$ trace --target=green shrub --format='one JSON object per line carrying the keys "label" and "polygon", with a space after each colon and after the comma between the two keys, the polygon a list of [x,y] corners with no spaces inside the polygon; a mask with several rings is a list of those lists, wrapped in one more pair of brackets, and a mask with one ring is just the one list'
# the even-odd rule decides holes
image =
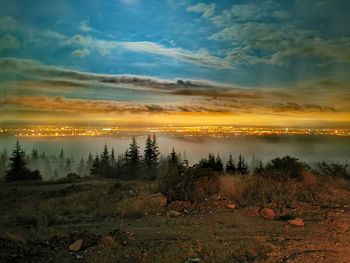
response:
{"label": "green shrub", "polygon": [[258,175],[262,177],[276,180],[283,181],[290,179],[294,179],[301,180],[303,177],[304,172],[309,171],[309,166],[302,162],[298,161],[298,159],[289,156],[285,156],[281,158],[276,158],[269,161],[265,166],[261,166],[254,172]]}
{"label": "green shrub", "polygon": [[319,164],[316,171],[318,174],[324,177],[339,178],[343,178],[347,180],[350,180],[350,174],[347,169],[348,169],[348,165],[346,164],[333,163],[327,164],[329,163],[321,162],[323,163],[319,163]]}

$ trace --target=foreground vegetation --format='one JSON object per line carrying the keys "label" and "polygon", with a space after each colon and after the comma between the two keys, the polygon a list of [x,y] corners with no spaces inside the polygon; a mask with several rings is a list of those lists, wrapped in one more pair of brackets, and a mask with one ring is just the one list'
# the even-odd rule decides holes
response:
{"label": "foreground vegetation", "polygon": [[[277,182],[273,180],[255,176],[237,176],[223,175],[218,177],[219,192],[212,194],[203,195],[203,185],[197,185],[196,201],[173,201],[160,193],[158,181],[121,181],[113,179],[90,178],[72,179],[57,182],[7,183],[0,184],[0,241],[1,245],[0,262],[74,262],[78,259],[89,262],[190,262],[198,260],[206,262],[288,262],[289,258],[313,260],[320,257],[319,262],[345,262],[349,239],[350,211],[348,204],[350,196],[350,185],[348,180],[314,177],[306,177],[299,181]],[[289,227],[286,221],[294,218],[302,218],[306,225],[302,229]],[[275,213],[274,220],[266,220],[261,215],[261,210],[271,208]],[[83,240],[82,246],[75,252],[69,249],[70,245],[79,239]]]}
{"label": "foreground vegetation", "polygon": [[[210,155],[191,166],[174,151],[167,157],[159,157],[155,138],[148,137],[143,157],[141,159],[135,139],[119,164],[115,160],[114,154],[105,146],[103,152],[94,159],[88,177],[70,172],[65,178],[49,181],[42,181],[32,177],[33,171],[26,167],[23,151],[17,143],[10,160],[10,166],[6,172],[7,180],[0,183],[0,245],[0,262],[73,262],[78,259],[87,262],[286,262],[296,260],[302,262],[345,262],[350,257],[348,248],[350,224],[350,184],[347,165],[322,163],[313,168],[295,158],[288,156],[274,159],[264,164],[260,162],[250,169],[241,155],[236,162],[231,157],[225,165],[219,156]],[[293,220],[299,224],[302,228],[293,228]],[[128,170],[134,175],[124,176]]]}

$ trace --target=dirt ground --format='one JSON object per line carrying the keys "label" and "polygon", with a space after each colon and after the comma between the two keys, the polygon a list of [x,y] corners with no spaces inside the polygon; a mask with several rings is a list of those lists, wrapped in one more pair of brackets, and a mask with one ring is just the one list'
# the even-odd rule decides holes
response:
{"label": "dirt ground", "polygon": [[[109,214],[84,219],[70,214],[65,215],[69,220],[50,224],[21,219],[22,225],[5,221],[18,217],[8,216],[12,211],[29,206],[29,202],[40,202],[41,198],[50,199],[42,193],[48,192],[48,186],[28,186],[22,192],[22,186],[7,186],[1,185],[1,195],[0,262],[320,262],[350,262],[350,207],[345,205],[322,208],[314,206],[300,204],[298,215],[305,221],[305,227],[294,227],[284,220],[263,219],[259,214],[258,208],[250,207],[231,209],[227,207],[228,200],[216,198],[205,201],[182,214],[169,214],[169,208],[165,208],[159,212],[132,217]],[[82,243],[74,253],[70,245],[81,239]],[[49,186],[50,189],[66,189],[72,185]],[[105,194],[106,201],[112,197]]]}

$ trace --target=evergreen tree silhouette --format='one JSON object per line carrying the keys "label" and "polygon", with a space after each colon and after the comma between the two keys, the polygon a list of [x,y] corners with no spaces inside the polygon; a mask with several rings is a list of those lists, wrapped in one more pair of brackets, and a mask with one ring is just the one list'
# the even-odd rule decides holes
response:
{"label": "evergreen tree silhouette", "polygon": [[137,178],[139,174],[140,162],[139,147],[136,141],[136,138],[134,137],[133,136],[132,141],[127,152],[126,153],[126,163],[127,173],[129,173],[129,176],[127,176],[131,179],[135,179]]}
{"label": "evergreen tree silhouette", "polygon": [[82,156],[78,165],[77,172],[80,176],[83,176],[85,172],[85,162],[83,157]]}
{"label": "evergreen tree silhouette", "polygon": [[100,160],[98,155],[97,154],[92,164],[90,171],[90,175],[95,176],[99,176],[100,174]]}
{"label": "evergreen tree silhouette", "polygon": [[226,173],[231,174],[235,174],[236,172],[236,167],[233,160],[232,155],[233,154],[230,154],[229,159],[226,165]]}
{"label": "evergreen tree silhouette", "polygon": [[66,161],[65,168],[65,172],[66,174],[71,172],[71,163],[72,163],[70,158],[67,158]]}
{"label": "evergreen tree silhouette", "polygon": [[7,149],[5,148],[1,155],[0,160],[0,178],[3,178],[5,176],[5,172],[7,165],[8,156],[7,155]]}
{"label": "evergreen tree silhouette", "polygon": [[41,176],[39,171],[38,170],[32,171],[26,167],[25,154],[18,141],[17,141],[11,157],[9,159],[10,161],[10,165],[9,170],[6,171],[5,177],[6,181],[13,181],[24,180],[22,181],[29,180],[41,180]]}
{"label": "evergreen tree silhouette", "polygon": [[218,154],[215,160],[215,162],[214,171],[218,172],[222,172],[223,170],[223,164],[221,159],[219,155],[220,154]]}
{"label": "evergreen tree silhouette", "polygon": [[108,150],[107,144],[105,144],[103,152],[101,154],[100,160],[100,164],[99,175],[103,177],[110,177],[111,175],[111,171],[110,158]]}
{"label": "evergreen tree silhouette", "polygon": [[152,140],[150,136],[150,135],[148,135],[146,141],[146,143],[144,151],[144,158],[145,174],[144,176],[148,179],[154,180],[157,176],[158,157],[159,153],[155,135],[154,135]]}
{"label": "evergreen tree silhouette", "polygon": [[152,144],[153,154],[153,160],[157,162],[158,160],[158,156],[159,158],[160,153],[157,143],[156,136],[157,135],[153,134]]}
{"label": "evergreen tree silhouette", "polygon": [[237,172],[243,175],[248,174],[249,170],[248,172],[248,167],[246,163],[245,162],[244,157],[240,154],[238,159],[237,168]]}
{"label": "evergreen tree silhouette", "polygon": [[86,162],[86,171],[89,172],[91,168],[94,161],[93,157],[91,153],[91,151],[88,156],[88,158]]}

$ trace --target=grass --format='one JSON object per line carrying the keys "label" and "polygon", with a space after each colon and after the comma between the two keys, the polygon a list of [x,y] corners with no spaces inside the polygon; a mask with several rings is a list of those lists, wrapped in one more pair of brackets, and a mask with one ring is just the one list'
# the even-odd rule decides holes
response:
{"label": "grass", "polygon": [[[306,203],[310,206],[333,207],[340,204],[347,204],[349,199],[349,181],[330,179],[322,177],[307,177],[301,180],[276,181],[255,176],[232,176],[224,175],[219,177],[221,190],[220,196],[236,202],[241,206],[247,206],[248,209],[226,209],[228,201],[221,198],[208,198],[198,205],[210,206],[210,213],[195,208],[189,215],[171,218],[166,215],[167,206],[162,208],[158,193],[157,182],[136,181],[122,182],[115,180],[81,180],[63,184],[27,184],[15,183],[0,185],[0,242],[12,242],[13,249],[23,246],[25,255],[35,252],[50,256],[56,253],[63,253],[67,263],[76,254],[69,254],[66,247],[77,238],[88,239],[89,235],[96,235],[100,238],[110,235],[111,231],[121,229],[126,233],[130,231],[135,234],[135,241],[131,241],[130,246],[119,244],[117,249],[105,249],[102,254],[97,254],[102,248],[95,245],[81,254],[102,262],[101,255],[108,263],[111,255],[126,259],[117,262],[131,262],[129,255],[139,259],[140,251],[148,250],[148,262],[185,262],[189,258],[199,258],[205,262],[258,262],[266,258],[271,248],[266,240],[267,234],[274,232],[276,236],[282,235],[285,228],[285,222],[277,221],[266,221],[259,217],[251,217],[246,214],[250,206],[271,207],[281,211],[298,203]],[[313,212],[306,216],[305,210],[302,218],[308,220],[305,230],[312,234],[318,226],[313,229],[309,227],[312,221]],[[297,235],[302,234],[300,230],[289,229]],[[55,250],[44,243],[50,241]],[[217,209],[216,202],[224,205]],[[86,236],[80,233],[87,230]],[[161,212],[161,216],[155,215]]]}
{"label": "grass", "polygon": [[[155,214],[164,212],[164,208],[160,205],[158,199],[148,197],[159,190],[157,182],[147,182],[143,181],[123,182],[108,180],[83,180],[78,182],[62,184],[22,184],[18,183],[1,185],[0,197],[2,201],[0,207],[3,212],[0,216],[0,226],[14,228],[39,228],[69,224],[85,223],[106,220],[116,220],[129,217],[138,218],[148,214]],[[278,181],[257,176],[231,176],[225,175],[220,177],[220,195],[235,202],[241,206],[271,207],[280,211],[293,207],[296,203],[301,202],[320,207],[332,207],[339,203],[345,205],[348,201],[349,181],[342,179],[331,179],[323,177],[307,176],[301,181],[292,180]]]}
{"label": "grass", "polygon": [[[311,174],[306,174],[302,180],[289,179],[282,181],[277,181],[273,179],[261,177],[257,175],[249,176],[231,176],[225,175],[220,178],[221,191],[220,194],[224,197],[228,198],[236,202],[242,206],[247,206],[251,205],[261,207],[271,207],[283,212],[284,208],[290,208],[299,202],[307,203],[311,205],[325,207],[330,207],[340,203],[346,205],[347,192],[342,199],[341,191],[349,191],[350,182],[343,179],[336,179],[324,178]],[[336,195],[333,194],[336,190]],[[335,200],[334,196],[337,196]]]}

